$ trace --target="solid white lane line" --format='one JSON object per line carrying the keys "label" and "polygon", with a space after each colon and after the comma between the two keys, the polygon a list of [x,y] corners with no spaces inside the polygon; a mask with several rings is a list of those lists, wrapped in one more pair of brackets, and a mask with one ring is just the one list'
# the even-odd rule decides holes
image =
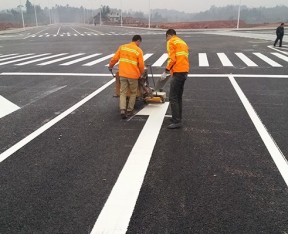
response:
{"label": "solid white lane line", "polygon": [[225,53],[217,53],[218,56],[223,66],[228,67],[233,67],[233,64],[232,63],[228,58]]}
{"label": "solid white lane line", "polygon": [[264,55],[260,53],[254,53],[255,55],[267,63],[273,67],[283,67],[283,66],[276,62]]}
{"label": "solid white lane line", "polygon": [[21,61],[22,61],[34,58],[40,57],[51,54],[52,53],[46,53],[44,54],[36,55],[23,58],[10,61],[8,61],[0,63],[0,65],[4,65],[14,63]]}
{"label": "solid white lane line", "polygon": [[165,114],[167,111],[169,104],[168,102],[161,104],[150,104],[139,112],[137,115],[150,115],[138,138],[110,194],[90,234],[107,233],[125,234],[127,230],[143,181],[160,131]]}
{"label": "solid white lane line", "polygon": [[263,124],[260,118],[247,98],[236,81],[233,76],[229,76],[229,80],[230,80],[235,90],[238,95],[248,114],[253,123],[257,130],[265,145],[275,163],[283,178],[286,183],[287,187],[288,185],[288,162],[287,160],[266,128]]}
{"label": "solid white lane line", "polygon": [[0,58],[3,58],[15,55],[18,55],[18,53],[13,54],[1,55]]}
{"label": "solid white lane line", "polygon": [[113,57],[114,55],[115,54],[112,54],[108,55],[99,59],[93,61],[85,64],[81,66],[92,66],[108,59]]}
{"label": "solid white lane line", "polygon": [[40,66],[43,66],[59,62],[60,61],[66,60],[67,59],[72,58],[83,55],[85,53],[79,53],[77,54],[76,54],[64,57],[49,61],[42,63],[36,65]]}
{"label": "solid white lane line", "polygon": [[66,53],[60,53],[62,54],[58,54],[42,58],[29,61],[17,64],[15,65],[20,66],[33,63],[45,60],[52,58],[58,57],[64,55],[68,54]]}
{"label": "solid white lane line", "polygon": [[25,54],[14,56],[8,58],[4,58],[0,59],[0,61],[6,61],[12,59],[19,58],[31,55],[35,54],[33,53],[28,53],[30,54]]}
{"label": "solid white lane line", "polygon": [[27,144],[44,132],[51,127],[80,107],[88,101],[104,90],[113,83],[114,83],[115,79],[113,79],[86,97],[65,111],[35,131],[14,145],[2,153],[0,155],[0,162],[4,161],[7,158]]}
{"label": "solid white lane line", "polygon": [[258,65],[252,61],[252,60],[242,53],[235,53],[247,66],[252,67],[258,67]]}
{"label": "solid white lane line", "polygon": [[2,96],[0,94],[0,107],[1,105],[0,112],[0,118],[4,117],[4,116],[8,115],[13,112],[21,108],[19,107]]}
{"label": "solid white lane line", "polygon": [[288,62],[288,57],[283,55],[284,54],[276,53],[270,53],[277,57],[287,62]]}
{"label": "solid white lane line", "polygon": [[154,67],[160,67],[164,64],[168,57],[168,55],[169,54],[165,53],[151,66]]}
{"label": "solid white lane line", "polygon": [[199,66],[202,67],[209,67],[209,63],[208,61],[207,54],[205,53],[200,53],[198,54],[199,62]]}
{"label": "solid white lane line", "polygon": [[94,57],[101,55],[101,53],[98,53],[94,54],[80,58],[79,59],[73,60],[72,61],[61,64],[59,65],[64,66],[66,66],[80,62]]}

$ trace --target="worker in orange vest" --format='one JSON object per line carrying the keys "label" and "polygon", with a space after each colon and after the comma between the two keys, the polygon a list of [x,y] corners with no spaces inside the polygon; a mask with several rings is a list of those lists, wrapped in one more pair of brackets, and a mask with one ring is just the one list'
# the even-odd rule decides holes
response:
{"label": "worker in orange vest", "polygon": [[[142,39],[140,35],[136,35],[132,37],[132,42],[120,46],[110,62],[108,68],[111,72],[113,67],[119,60],[120,91],[120,114],[122,119],[126,119],[127,117],[133,114],[137,94],[138,86],[138,80],[144,72],[144,65],[143,52],[139,46],[141,45]],[[128,105],[126,101],[128,88],[130,89],[130,95]]]}
{"label": "worker in orange vest", "polygon": [[172,123],[168,125],[168,129],[176,129],[182,127],[182,97],[184,89],[184,85],[188,75],[189,69],[189,48],[185,41],[180,38],[176,35],[176,31],[173,29],[169,29],[166,33],[168,60],[165,72],[161,75],[161,79],[164,80],[170,75],[172,76],[171,78],[169,98],[170,103],[171,107],[172,117],[171,121]]}

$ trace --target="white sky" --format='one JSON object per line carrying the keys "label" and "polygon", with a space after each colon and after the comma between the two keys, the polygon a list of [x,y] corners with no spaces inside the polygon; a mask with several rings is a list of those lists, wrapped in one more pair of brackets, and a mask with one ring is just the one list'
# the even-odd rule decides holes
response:
{"label": "white sky", "polygon": [[[68,4],[72,6],[78,7],[82,5],[86,8],[92,9],[96,9],[100,7],[100,5],[107,5],[112,8],[121,8],[125,11],[130,9],[135,11],[139,11],[148,12],[150,2],[150,9],[156,8],[165,9],[173,9],[192,13],[207,10],[213,5],[217,6],[236,5],[240,3],[249,7],[272,7],[278,5],[283,5],[288,6],[288,0],[201,0],[203,1],[195,0],[134,0],[29,0],[32,4],[34,3],[43,7],[47,6],[50,7],[56,4],[60,5],[64,5]],[[0,9],[7,9],[16,8],[21,3],[25,6],[26,0],[0,0]],[[174,3],[177,2],[177,5]]]}

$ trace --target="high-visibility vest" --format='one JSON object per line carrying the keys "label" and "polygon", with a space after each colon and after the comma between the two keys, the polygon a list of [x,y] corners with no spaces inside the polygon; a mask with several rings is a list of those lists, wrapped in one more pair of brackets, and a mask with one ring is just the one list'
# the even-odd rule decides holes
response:
{"label": "high-visibility vest", "polygon": [[174,34],[167,42],[168,61],[167,64],[166,68],[168,71],[169,69],[172,74],[175,72],[189,72],[189,48],[187,44],[180,38],[175,35]]}
{"label": "high-visibility vest", "polygon": [[109,67],[113,67],[119,60],[119,76],[122,77],[135,79],[139,79],[142,74],[144,71],[144,66],[143,51],[137,46],[135,42],[130,42],[132,43],[125,44],[120,46],[115,54],[111,60],[109,64]]}

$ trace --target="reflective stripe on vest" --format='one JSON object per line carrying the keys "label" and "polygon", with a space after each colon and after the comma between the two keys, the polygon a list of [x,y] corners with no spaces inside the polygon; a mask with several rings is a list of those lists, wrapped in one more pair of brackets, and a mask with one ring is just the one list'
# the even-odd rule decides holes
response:
{"label": "reflective stripe on vest", "polygon": [[176,55],[177,56],[181,56],[182,55],[188,57],[189,55],[189,53],[182,51],[181,52],[177,52]]}
{"label": "reflective stripe on vest", "polygon": [[121,59],[118,61],[122,62],[131,63],[129,64],[137,65],[138,63],[138,62],[131,60],[123,58],[119,58]]}
{"label": "reflective stripe on vest", "polygon": [[137,55],[138,57],[139,53],[137,50],[136,50],[126,47],[121,47],[121,50],[128,51],[133,53]]}

